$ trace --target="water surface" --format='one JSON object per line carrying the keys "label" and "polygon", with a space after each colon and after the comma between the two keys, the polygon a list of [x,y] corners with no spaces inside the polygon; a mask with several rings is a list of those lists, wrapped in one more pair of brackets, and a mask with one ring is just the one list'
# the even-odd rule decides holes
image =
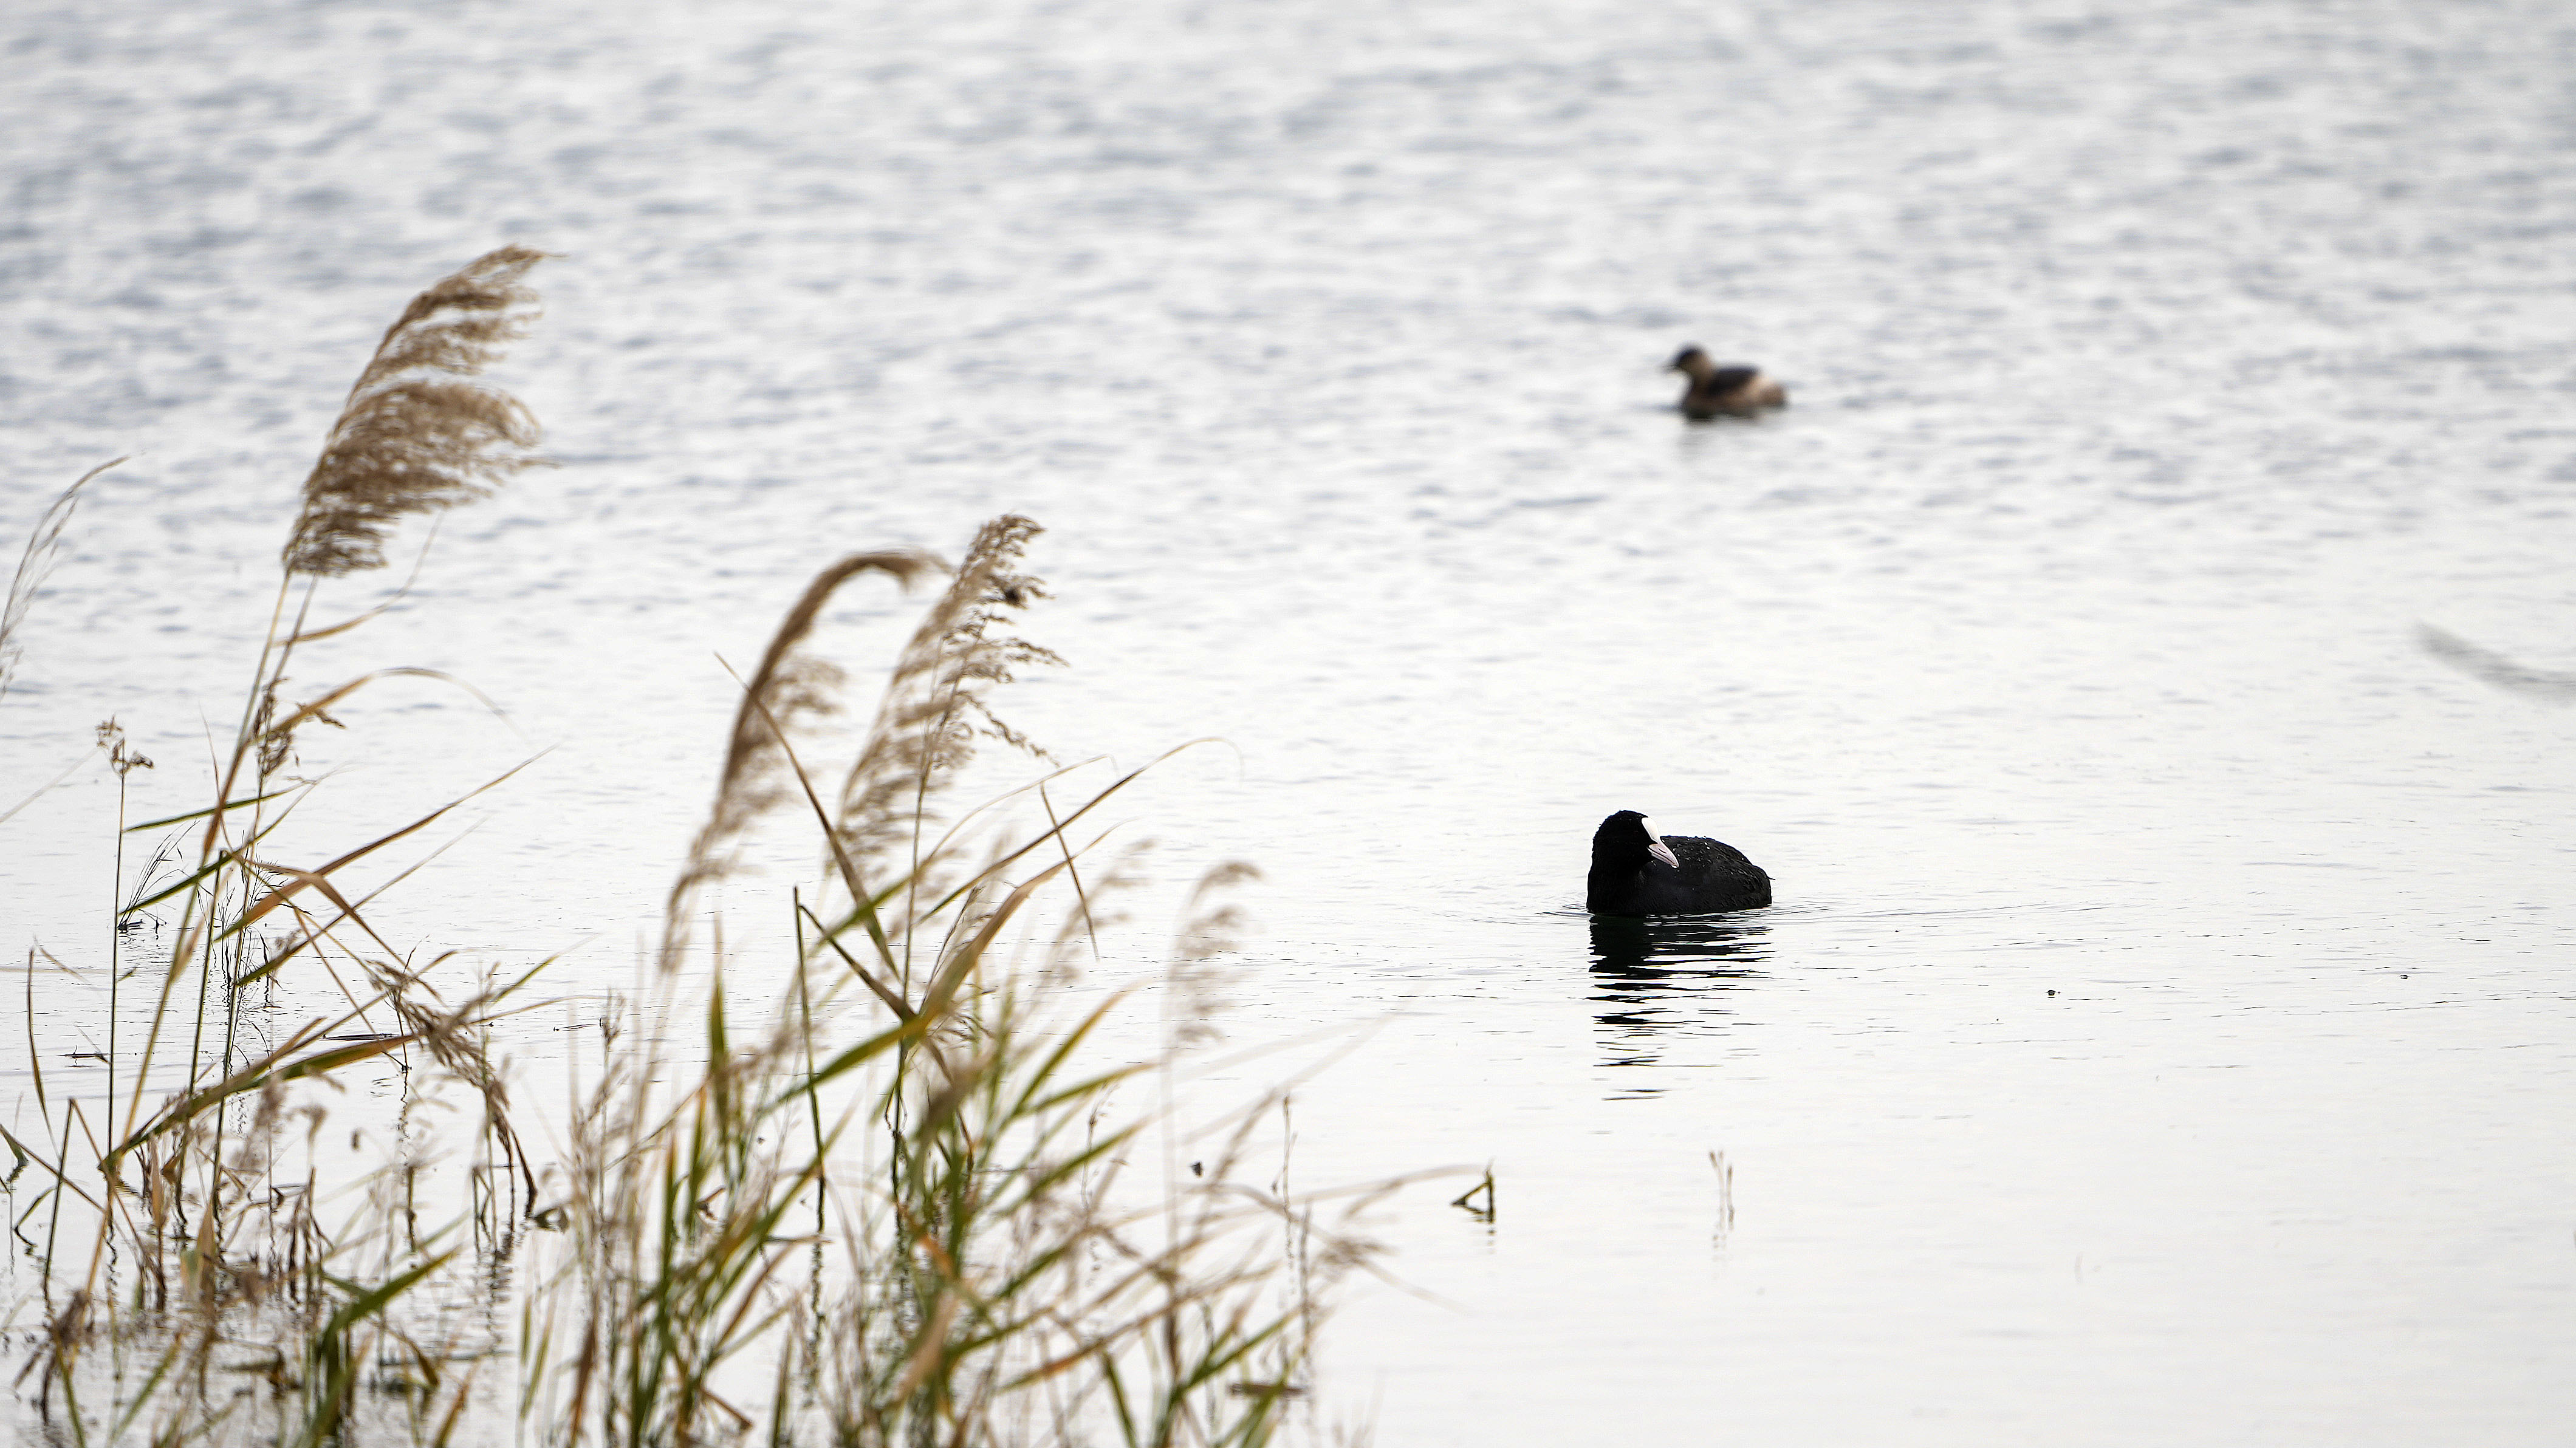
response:
{"label": "water surface", "polygon": [[[2575,713],[2467,679],[2415,645],[2427,621],[2544,668],[2576,669],[2576,24],[2546,4],[1778,6],[598,5],[215,4],[13,11],[0,269],[1,536],[14,540],[71,476],[129,452],[81,511],[0,717],[10,801],[68,766],[111,713],[162,763],[137,781],[137,816],[196,807],[265,619],[293,492],[366,349],[413,289],[503,240],[546,248],[547,321],[506,368],[564,464],[446,522],[406,607],[309,659],[312,683],[395,662],[453,671],[509,712],[415,680],[379,687],[307,751],[335,811],[289,844],[322,858],[552,745],[382,911],[395,937],[510,962],[574,947],[560,989],[620,986],[713,781],[738,664],[813,570],[851,548],[961,542],[1001,509],[1047,522],[1040,635],[1074,665],[1016,692],[1011,717],[1063,755],[1136,759],[1211,734],[1134,806],[1172,878],[1236,855],[1267,871],[1231,1039],[1365,1038],[1297,1097],[1303,1181],[1493,1162],[1491,1224],[1417,1188],[1380,1222],[1416,1295],[1368,1287],[1337,1320],[1323,1386],[1383,1442],[2546,1444],[2576,1421]],[[1584,842],[1614,808],[1739,844],[1778,878],[1776,909],[1718,923],[1601,927],[1579,911]],[[93,768],[0,827],[10,938],[96,968],[114,805]],[[1772,368],[1796,406],[1756,425],[1685,426],[1658,365],[1688,341]],[[862,592],[835,617],[855,664],[883,656],[910,605]],[[728,905],[746,932],[806,858],[786,837]],[[96,1004],[72,986],[38,1002],[39,1031],[71,1032]],[[518,1058],[542,1075],[558,1038],[532,1026]]]}

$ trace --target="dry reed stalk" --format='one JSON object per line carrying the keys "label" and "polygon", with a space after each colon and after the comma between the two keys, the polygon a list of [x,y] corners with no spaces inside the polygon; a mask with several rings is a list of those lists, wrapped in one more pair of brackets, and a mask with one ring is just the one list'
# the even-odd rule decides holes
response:
{"label": "dry reed stalk", "polygon": [[36,594],[58,560],[63,535],[77,506],[82,490],[90,481],[126,460],[121,457],[91,469],[55,498],[38,520],[29,537],[0,614],[0,698],[4,698],[24,649],[17,637]]}
{"label": "dry reed stalk", "polygon": [[287,573],[329,578],[383,566],[383,545],[393,524],[406,514],[433,512],[486,496],[517,472],[544,462],[532,453],[540,432],[534,418],[518,400],[496,389],[435,376],[472,377],[493,363],[531,324],[535,293],[519,281],[546,253],[514,245],[491,251],[417,295],[387,333],[354,386],[304,487],[304,505],[282,555]]}
{"label": "dry reed stalk", "polygon": [[1262,879],[1259,870],[1245,861],[1225,861],[1209,868],[1195,885],[1184,907],[1184,919],[1168,962],[1166,996],[1167,1052],[1176,1055],[1218,1039],[1215,1018],[1224,1010],[1226,974],[1216,962],[1238,949],[1248,921],[1240,906],[1220,897],[1221,892]]}
{"label": "dry reed stalk", "polygon": [[[532,453],[540,429],[524,406],[504,392],[464,381],[494,362],[532,324],[536,293],[519,282],[546,253],[513,245],[491,251],[417,295],[387,332],[348,396],[303,487],[303,504],[283,550],[280,586],[235,741],[199,846],[200,863],[213,860],[246,764],[262,783],[291,757],[294,727],[313,718],[336,724],[317,704],[295,709],[284,724],[273,723],[296,643],[334,635],[382,611],[381,607],[334,626],[310,631],[304,625],[318,580],[383,566],[383,543],[401,516],[438,511],[486,496],[511,475],[545,461]],[[293,622],[287,616],[288,593],[299,576],[308,584]],[[339,689],[334,700],[375,677]]]}
{"label": "dry reed stalk", "polygon": [[826,604],[845,582],[865,572],[885,573],[907,588],[919,576],[945,566],[921,550],[895,549],[849,555],[819,573],[779,624],[752,676],[744,682],[713,807],[667,899],[661,963],[665,970],[675,968],[686,947],[689,920],[700,888],[731,872],[734,845],[756,819],[789,796],[793,729],[801,720],[834,712],[842,673],[836,666],[803,650]]}
{"label": "dry reed stalk", "polygon": [[[295,644],[341,630],[284,627],[288,587],[378,565],[392,523],[478,496],[533,460],[534,425],[508,396],[423,374],[472,375],[524,326],[522,276],[539,254],[514,247],[492,253],[415,299],[362,375],[310,481],[237,744],[211,808],[133,829],[208,820],[195,870],[119,915],[183,894],[187,911],[119,1123],[112,1102],[102,1136],[74,1101],[53,1133],[48,1195],[97,1217],[97,1249],[30,1359],[84,1441],[93,1422],[114,1442],[149,1415],[152,1442],[378,1442],[391,1421],[366,1400],[391,1352],[426,1386],[405,1426],[445,1441],[460,1426],[471,1373],[437,1414],[441,1369],[391,1312],[453,1259],[417,1228],[414,1151],[368,1178],[361,1208],[322,1219],[330,1191],[314,1150],[325,1112],[295,1099],[353,1066],[419,1048],[443,1069],[407,1083],[405,1114],[457,1081],[482,1099],[481,1126],[525,1185],[533,1225],[564,1230],[562,1266],[529,1290],[519,1421],[544,1441],[691,1444],[740,1441],[756,1420],[733,1402],[736,1356],[782,1336],[768,1428],[781,1443],[816,1425],[885,1448],[1062,1441],[1113,1426],[1130,1445],[1258,1445],[1273,1438],[1314,1318],[1308,1282],[1293,1313],[1271,1303],[1279,1256],[1243,1234],[1277,1221],[1314,1231],[1282,1184],[1265,1194],[1230,1183],[1248,1142],[1248,1115],[1179,1203],[1113,1213],[1102,1196],[1145,1121],[1101,1129],[1112,1089],[1149,1066],[1077,1067],[1077,1051],[1114,1002],[1102,1002],[1065,1030],[1043,1030],[1006,958],[1002,935],[1061,876],[1077,896],[1047,958],[1099,927],[1090,894],[1125,883],[1116,864],[1084,886],[1068,830],[1144,771],[1129,771],[1061,813],[1040,787],[1047,829],[994,843],[980,868],[925,840],[932,803],[986,737],[1045,756],[990,710],[990,689],[1053,654],[1007,632],[1013,615],[1044,592],[1017,564],[1037,525],[1016,516],[991,521],[903,651],[864,747],[831,808],[794,758],[795,725],[832,705],[838,673],[802,651],[834,589],[863,571],[911,579],[937,561],[905,551],[851,555],[810,584],[744,686],[713,811],[670,898],[665,961],[676,958],[696,889],[723,872],[744,830],[794,784],[811,802],[844,885],[886,964],[921,940],[935,966],[912,1003],[857,970],[898,1019],[851,1042],[823,1035],[855,995],[798,993],[765,1041],[728,1037],[720,982],[706,1001],[703,1063],[684,1071],[659,1042],[615,1051],[576,1103],[557,1204],[543,1210],[486,1027],[524,977],[447,1010],[411,971],[362,955],[341,927],[396,958],[333,878],[343,868],[428,826],[443,810],[309,870],[253,855],[277,824],[259,812],[277,793],[231,789],[244,767],[282,767],[293,730],[385,671],[290,708],[277,695]],[[365,970],[368,998],[255,1046],[237,1016],[247,987],[326,943]],[[1201,883],[1174,959],[1175,1051],[1205,1033],[1207,958],[1226,949],[1235,918],[1207,896],[1240,875],[1228,867]],[[144,1083],[186,977],[200,994],[185,1086],[147,1112]],[[265,1348],[266,1398],[210,1378],[217,1346]],[[807,1203],[841,1207],[842,1263],[783,1225]],[[1367,1243],[1341,1236],[1285,1265],[1326,1278],[1367,1261]],[[875,1142],[883,1128],[888,1160],[853,1179],[833,1163],[845,1132]],[[908,844],[872,894],[854,855],[876,863]],[[96,1166],[96,1194],[73,1181],[74,1139]],[[119,1356],[105,1368],[82,1364],[102,1332]],[[900,888],[907,902],[889,928],[873,907]],[[282,941],[248,934],[263,918],[294,922]],[[249,812],[238,843],[214,847],[234,811]],[[105,1411],[84,1410],[75,1391],[106,1386]],[[340,1265],[367,1249],[382,1256],[362,1277]],[[550,1328],[568,1318],[581,1329],[558,1354]],[[285,1169],[302,1119],[301,1180]],[[394,1033],[365,1020],[379,1006],[399,1017]],[[546,1384],[569,1379],[568,1414]],[[49,1220],[43,1286],[55,1285]]]}
{"label": "dry reed stalk", "polygon": [[1046,594],[1039,579],[1016,571],[1027,545],[1042,529],[1026,517],[1005,515],[984,523],[947,590],[927,614],[897,660],[871,731],[842,786],[831,830],[837,851],[872,866],[903,844],[911,847],[903,869],[870,868],[869,877],[907,879],[909,898],[939,893],[924,889],[921,841],[933,815],[929,802],[973,755],[976,737],[986,736],[1045,760],[1046,752],[993,714],[987,695],[1022,666],[1064,662],[1051,651],[1004,632],[1017,612]]}

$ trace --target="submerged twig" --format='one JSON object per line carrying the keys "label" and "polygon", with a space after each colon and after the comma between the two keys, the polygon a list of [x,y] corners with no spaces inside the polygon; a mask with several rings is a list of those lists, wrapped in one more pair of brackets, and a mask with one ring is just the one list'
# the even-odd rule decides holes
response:
{"label": "submerged twig", "polygon": [[2532,668],[2432,626],[2419,624],[2418,641],[2427,652],[2467,674],[2498,688],[2554,702],[2576,700],[2576,673],[2546,671]]}

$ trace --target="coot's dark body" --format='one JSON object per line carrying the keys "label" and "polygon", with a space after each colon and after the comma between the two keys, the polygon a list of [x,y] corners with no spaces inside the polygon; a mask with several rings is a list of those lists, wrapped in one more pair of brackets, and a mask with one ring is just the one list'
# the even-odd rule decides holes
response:
{"label": "coot's dark body", "polygon": [[1696,837],[1658,837],[1648,828],[1645,815],[1623,810],[1608,817],[1596,831],[1587,886],[1587,909],[1595,913],[1629,916],[1718,912],[1767,906],[1772,903],[1771,878],[1735,848],[1715,840]]}

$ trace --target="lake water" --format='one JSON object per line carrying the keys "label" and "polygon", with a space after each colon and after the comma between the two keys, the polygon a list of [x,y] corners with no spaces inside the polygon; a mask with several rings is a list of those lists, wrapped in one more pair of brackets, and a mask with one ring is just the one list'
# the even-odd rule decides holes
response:
{"label": "lake water", "polygon": [[[1320,1378],[1330,1415],[1373,1419],[1380,1444],[2564,1444],[2576,1408],[2576,709],[2486,686],[2424,652],[2429,623],[2546,670],[2576,666],[2576,16],[2553,4],[1193,4],[214,4],[12,9],[0,250],[0,539],[11,551],[63,483],[121,453],[78,514],[0,716],[0,809],[70,766],[111,713],[162,766],[136,779],[136,817],[200,806],[209,736],[231,730],[298,486],[357,366],[412,291],[505,240],[546,248],[547,320],[498,376],[537,409],[562,464],[447,520],[405,608],[309,658],[308,686],[391,663],[449,670],[509,713],[419,679],[379,684],[305,754],[332,804],[295,847],[325,856],[550,747],[383,909],[390,936],[507,963],[570,950],[559,991],[622,986],[712,785],[739,665],[814,569],[850,549],[917,542],[953,555],[983,516],[1018,509],[1050,526],[1035,561],[1057,594],[1030,627],[1072,663],[1013,692],[1005,714],[1065,756],[1136,760],[1207,734],[1129,807],[1173,882],[1224,856],[1264,868],[1228,1039],[1303,1042],[1238,1073],[1248,1087],[1348,1049],[1297,1094],[1297,1176],[1308,1184],[1491,1161],[1494,1222],[1445,1206],[1462,1181],[1413,1187],[1377,1223],[1412,1294],[1370,1285],[1335,1320]],[[1777,878],[1777,907],[1717,924],[1597,929],[1579,909],[1589,831],[1615,808],[1740,845]],[[114,790],[93,765],[0,827],[0,945],[97,965]],[[1755,424],[1685,425],[1660,365],[1687,341],[1770,368],[1795,406]],[[862,672],[918,604],[862,587],[834,621]],[[742,937],[810,858],[786,836],[727,904]],[[37,1031],[76,1033],[94,994],[51,983]],[[517,1054],[542,1077],[558,1038],[533,1023]],[[380,574],[325,595],[351,611],[383,595]]]}

